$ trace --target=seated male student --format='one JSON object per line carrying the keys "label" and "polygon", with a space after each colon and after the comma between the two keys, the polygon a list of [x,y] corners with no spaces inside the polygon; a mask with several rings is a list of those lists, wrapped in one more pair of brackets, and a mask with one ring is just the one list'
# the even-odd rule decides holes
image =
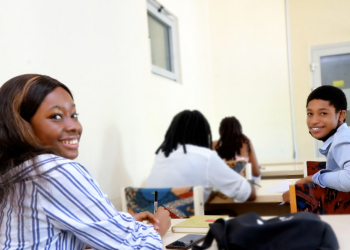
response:
{"label": "seated male student", "polygon": [[[296,183],[309,183],[313,182],[324,188],[327,187],[345,192],[350,192],[350,129],[345,122],[347,106],[347,102],[345,94],[341,89],[331,86],[326,85],[317,88],[308,96],[306,109],[307,115],[307,125],[311,136],[325,143],[319,149],[320,153],[327,157],[326,168],[313,175],[301,179]],[[285,201],[289,201],[289,192],[283,193],[283,198]]]}
{"label": "seated male student", "polygon": [[203,186],[204,192],[204,200],[206,201],[211,193],[212,189],[216,189],[229,197],[233,198],[237,201],[243,202],[247,200],[254,200],[256,197],[255,189],[245,178],[228,167],[215,151],[211,150],[212,140],[210,127],[205,117],[198,111],[193,111],[185,110],[176,115],[173,119],[165,135],[165,139],[157,150],[154,164],[147,182],[147,187],[160,187]]}

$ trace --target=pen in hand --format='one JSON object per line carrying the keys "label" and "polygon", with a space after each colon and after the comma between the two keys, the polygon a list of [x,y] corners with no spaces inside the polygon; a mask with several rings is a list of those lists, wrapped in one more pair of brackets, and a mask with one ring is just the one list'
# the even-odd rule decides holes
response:
{"label": "pen in hand", "polygon": [[158,207],[158,193],[159,192],[155,191],[154,202],[154,215],[157,211]]}
{"label": "pen in hand", "polygon": [[285,201],[284,201],[277,206],[281,206],[285,204]]}

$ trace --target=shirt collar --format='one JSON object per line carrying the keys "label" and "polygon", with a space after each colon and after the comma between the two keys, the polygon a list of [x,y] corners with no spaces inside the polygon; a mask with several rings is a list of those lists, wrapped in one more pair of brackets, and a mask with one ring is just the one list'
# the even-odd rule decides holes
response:
{"label": "shirt collar", "polygon": [[345,123],[344,123],[340,126],[339,127],[337,130],[337,132],[342,130],[348,128],[348,125]]}
{"label": "shirt collar", "polygon": [[[332,137],[329,137],[319,149],[319,151],[322,155],[327,156],[330,146],[333,141],[334,135],[330,136]],[[337,132],[347,128],[348,127],[346,123],[343,123],[337,130]]]}

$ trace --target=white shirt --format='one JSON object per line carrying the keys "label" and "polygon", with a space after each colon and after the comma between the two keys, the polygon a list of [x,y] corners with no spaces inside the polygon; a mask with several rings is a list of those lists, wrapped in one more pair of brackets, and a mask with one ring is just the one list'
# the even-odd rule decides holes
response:
{"label": "white shirt", "polygon": [[[129,214],[116,211],[114,207],[100,189],[87,170],[76,162],[53,155],[41,155],[36,158],[40,172],[44,174],[42,178],[29,179],[16,184],[16,208],[12,206],[5,200],[0,208],[0,249],[21,249],[82,250],[86,244],[95,249],[162,249],[162,242],[158,233],[151,226],[138,222]],[[25,168],[16,175],[14,179],[21,179],[35,176],[35,172],[30,162],[25,162]],[[23,195],[23,188],[25,184],[27,192]]]}
{"label": "white shirt", "polygon": [[207,148],[186,144],[187,153],[185,154],[182,145],[179,145],[176,150],[171,153],[168,157],[165,157],[164,153],[160,151],[156,156],[154,164],[147,182],[147,187],[169,187],[192,186],[203,186],[204,192],[204,200],[207,200],[213,188],[218,190],[227,196],[235,199],[236,201],[241,202],[245,201],[249,198],[251,191],[251,187],[247,180],[226,165],[222,159],[218,156],[216,152]]}

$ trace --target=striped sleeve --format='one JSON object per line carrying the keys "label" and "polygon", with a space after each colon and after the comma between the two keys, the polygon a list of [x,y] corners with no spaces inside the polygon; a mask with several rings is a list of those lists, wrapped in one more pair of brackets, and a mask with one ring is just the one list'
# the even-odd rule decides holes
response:
{"label": "striped sleeve", "polygon": [[42,209],[46,213],[47,219],[54,228],[69,231],[86,244],[97,249],[162,249],[162,243],[159,234],[151,226],[135,221],[133,217],[127,213],[118,212],[99,188],[86,169],[77,163],[69,161],[54,168],[44,174],[45,183],[35,183],[33,190],[40,197],[32,200],[41,200],[46,201],[41,203]]}

